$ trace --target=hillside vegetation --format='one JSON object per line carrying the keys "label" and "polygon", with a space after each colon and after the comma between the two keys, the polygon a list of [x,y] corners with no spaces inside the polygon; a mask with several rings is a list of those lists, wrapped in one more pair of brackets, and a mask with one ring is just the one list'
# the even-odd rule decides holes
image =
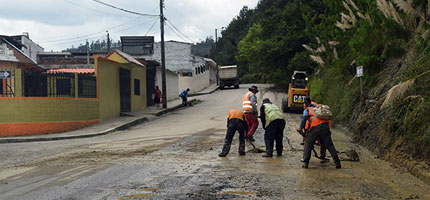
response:
{"label": "hillside vegetation", "polygon": [[[387,159],[401,163],[413,172],[418,163],[410,164],[411,159],[422,162],[419,168],[429,171],[430,149],[430,128],[427,124],[430,120],[428,112],[430,108],[430,15],[430,2],[426,0],[353,0],[336,1],[328,0],[261,0],[255,9],[243,8],[237,17],[233,19],[224,31],[218,45],[218,61],[221,65],[238,64],[242,83],[253,82],[275,83],[280,89],[286,87],[294,70],[303,70],[311,74],[311,97],[317,102],[330,105],[335,115],[334,124],[349,127],[356,141],[369,147]],[[356,66],[363,66],[364,70],[363,84],[364,92],[360,93],[360,80],[356,76]],[[215,53],[212,48],[212,58]],[[398,84],[397,89],[391,89]]]}

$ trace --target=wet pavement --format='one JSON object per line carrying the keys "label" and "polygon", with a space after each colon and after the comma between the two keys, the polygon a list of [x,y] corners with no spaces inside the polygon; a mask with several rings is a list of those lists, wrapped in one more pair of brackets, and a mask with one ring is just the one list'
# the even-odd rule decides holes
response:
{"label": "wet pavement", "polygon": [[[295,131],[300,119],[300,114],[294,113],[285,114],[288,122],[284,133],[290,144],[284,139],[284,153],[283,157],[261,158],[262,153],[252,153],[252,145],[246,144],[247,156],[238,156],[238,140],[236,134],[228,157],[222,158],[216,156],[221,150],[225,134],[227,113],[229,109],[240,107],[242,95],[246,92],[246,86],[241,86],[242,90],[225,90],[198,97],[202,102],[190,108],[178,110],[127,130],[93,138],[21,144],[0,144],[0,154],[4,162],[0,162],[0,199],[193,199],[430,199],[430,187],[420,180],[401,169],[395,168],[388,163],[378,159],[366,149],[352,143],[343,130],[333,130],[334,143],[339,153],[354,149],[359,153],[360,161],[342,161],[342,169],[335,169],[333,162],[321,164],[318,159],[312,158],[308,169],[302,169],[300,159],[303,153],[300,136]],[[268,97],[278,105],[284,94],[260,91],[258,98]],[[263,137],[264,131],[260,126],[255,136],[257,148],[264,149]],[[341,158],[348,159],[346,153],[340,153]]]}

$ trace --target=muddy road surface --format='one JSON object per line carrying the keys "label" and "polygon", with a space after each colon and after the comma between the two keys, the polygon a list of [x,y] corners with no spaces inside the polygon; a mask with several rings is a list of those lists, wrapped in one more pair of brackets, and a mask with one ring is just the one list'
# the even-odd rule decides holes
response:
{"label": "muddy road surface", "polygon": [[[430,199],[430,187],[420,180],[406,172],[378,159],[365,149],[352,143],[343,130],[332,130],[334,142],[342,160],[351,160],[347,152],[354,148],[358,153],[361,161],[342,161],[342,169],[335,169],[333,162],[321,164],[317,158],[312,158],[308,169],[302,169],[300,159],[303,153],[303,148],[300,144],[302,138],[295,131],[299,124],[301,113],[286,113],[287,123],[285,130],[283,157],[261,158],[262,153],[253,153],[251,145],[247,144],[247,156],[238,156],[238,137],[236,133],[229,156],[221,158],[216,155],[221,151],[225,135],[227,114],[230,109],[241,109],[242,98],[250,85],[241,85],[241,89],[229,89],[198,97],[202,101],[195,106],[175,111],[125,131],[116,132],[108,135],[91,138],[44,142],[0,144],[0,199],[116,199],[120,200],[133,199]],[[258,85],[260,90],[257,95],[260,102],[267,97],[280,107],[281,98],[286,94],[271,92],[265,89],[266,85]],[[259,127],[256,134],[256,146],[264,149],[263,135],[265,131]]]}

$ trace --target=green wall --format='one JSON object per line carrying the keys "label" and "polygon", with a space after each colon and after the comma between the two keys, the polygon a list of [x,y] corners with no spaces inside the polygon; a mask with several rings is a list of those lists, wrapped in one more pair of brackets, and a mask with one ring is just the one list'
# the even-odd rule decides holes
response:
{"label": "green wall", "polygon": [[[131,104],[132,104],[131,108],[132,112],[135,112],[142,109],[146,108],[146,100],[147,102],[146,93],[146,68],[137,65],[131,64],[135,66],[133,68],[131,71],[131,87],[132,85],[131,92],[132,92],[131,97]],[[134,90],[135,86],[134,83],[134,79],[136,79],[140,80],[140,95],[135,95]]]}
{"label": "green wall", "polygon": [[96,69],[98,78],[99,90],[99,100],[100,116],[99,114],[100,119],[108,119],[115,118],[120,116],[120,104],[119,69],[119,64],[114,62],[109,61],[104,59],[97,59],[95,64],[98,69]]}
{"label": "green wall", "polygon": [[82,121],[96,120],[99,119],[98,113],[99,109],[97,100],[73,99],[47,98],[5,98],[0,100],[0,123],[44,122],[59,122]]}

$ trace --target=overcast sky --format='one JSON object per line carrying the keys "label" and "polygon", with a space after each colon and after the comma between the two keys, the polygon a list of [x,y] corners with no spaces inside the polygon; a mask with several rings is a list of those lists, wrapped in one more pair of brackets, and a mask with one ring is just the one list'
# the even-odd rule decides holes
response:
{"label": "overcast sky", "polygon": [[[123,35],[155,36],[156,41],[160,41],[160,26],[158,17],[144,16],[139,16],[108,7],[92,0],[0,0],[0,35],[20,35],[24,32],[28,32],[32,40],[38,43],[47,51],[60,51],[72,46],[77,47],[80,43],[85,44],[85,40],[105,40],[107,29],[115,42]],[[237,16],[244,5],[254,9],[259,0],[165,0],[165,16],[168,21],[165,30],[165,40],[173,40],[187,42],[199,42],[209,36],[214,37],[215,30],[228,25],[231,20]],[[154,15],[159,15],[159,0],[98,0],[117,7],[136,12]],[[179,36],[173,31],[175,27],[180,31]]]}

